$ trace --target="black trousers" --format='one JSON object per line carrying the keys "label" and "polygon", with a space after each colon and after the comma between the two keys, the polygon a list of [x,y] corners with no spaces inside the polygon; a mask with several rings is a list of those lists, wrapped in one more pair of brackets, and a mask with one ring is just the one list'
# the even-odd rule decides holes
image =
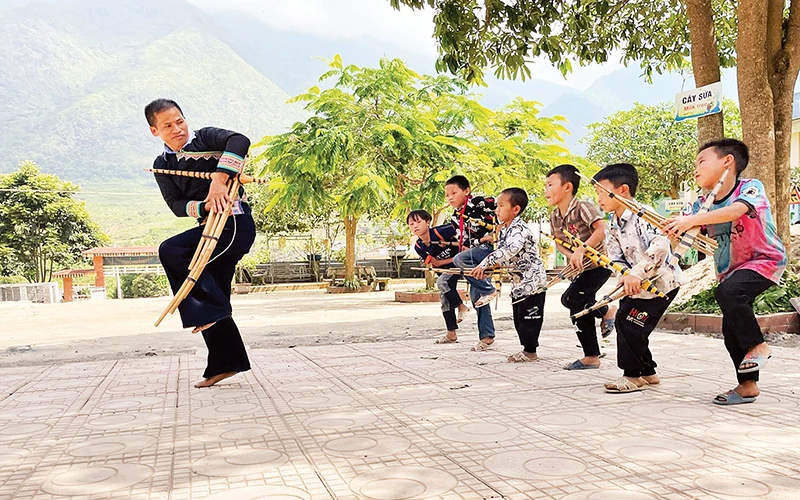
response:
{"label": "black trousers", "polygon": [[679,287],[666,294],[666,298],[655,297],[650,299],[633,298],[625,297],[620,300],[619,307],[615,320],[615,326],[617,333],[618,355],[618,365],[623,371],[625,376],[633,378],[654,375],[657,365],[649,348],[649,336],[679,291]]}
{"label": "black trousers", "polygon": [[[562,303],[572,315],[596,303],[596,293],[610,277],[611,271],[605,268],[595,268],[583,272],[573,281],[561,297]],[[595,319],[603,317],[609,309],[605,306],[572,322],[577,328],[577,337],[583,349],[584,356],[600,356]]]}
{"label": "black trousers", "polygon": [[[255,225],[247,206],[245,214],[229,217],[211,259],[191,291],[178,307],[184,329],[216,322],[214,326],[204,331],[203,336],[209,352],[208,364],[203,377],[207,378],[225,372],[250,370],[250,364],[239,331],[231,317],[232,309],[230,301],[231,286],[237,262],[249,251],[255,238]],[[200,241],[203,227],[198,226],[166,240],[159,246],[159,257],[167,275],[173,293],[177,292],[189,274],[188,266]]]}
{"label": "black trousers", "polygon": [[544,317],[543,317],[546,292],[539,293],[515,300],[512,304],[514,325],[519,337],[522,346],[525,352],[531,353],[535,353],[539,345],[539,337],[543,323]]}
{"label": "black trousers", "polygon": [[[718,285],[715,296],[723,315],[722,324],[722,331],[725,344],[736,370],[749,350],[764,341],[763,335],[755,317],[753,309],[753,304],[756,297],[771,287],[774,283],[756,272],[749,270],[740,270],[734,272],[726,279]],[[759,371],[744,374],[736,373],[739,383],[750,380],[759,381]]]}
{"label": "black trousers", "polygon": [[446,327],[448,331],[454,331],[458,329],[457,318],[457,309],[463,302],[457,288],[458,281],[460,277],[458,275],[454,275],[447,280],[449,284],[449,290],[444,294],[444,300],[448,301],[449,307],[446,311],[443,306],[443,316],[445,321]]}

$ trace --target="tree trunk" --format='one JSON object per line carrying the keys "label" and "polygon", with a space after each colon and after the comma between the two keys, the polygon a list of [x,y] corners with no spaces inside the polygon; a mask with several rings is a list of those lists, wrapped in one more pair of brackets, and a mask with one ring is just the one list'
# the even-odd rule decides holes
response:
{"label": "tree trunk", "polygon": [[776,219],[777,230],[788,250],[790,243],[790,219],[789,208],[791,184],[791,161],[790,161],[794,88],[800,68],[800,58],[796,55],[800,47],[800,29],[797,25],[800,20],[800,10],[795,1],[791,6],[788,28],[784,33],[783,13],[784,2],[780,0],[771,0],[767,14],[768,24],[767,56],[768,60],[768,79],[772,90],[775,139],[774,144],[775,178],[775,197],[770,199]]}
{"label": "tree trunk", "polygon": [[435,288],[436,284],[436,277],[434,272],[432,271],[427,270],[423,272],[425,273],[424,274],[426,285],[426,289],[427,289],[431,290]]}
{"label": "tree trunk", "polygon": [[775,123],[773,93],[768,76],[767,49],[767,0],[741,0],[738,9],[738,25],[739,31],[736,44],[738,67],[738,87],[743,134],[743,139],[750,149],[750,163],[743,176],[759,178],[764,185],[767,197],[772,202],[779,233],[783,239],[788,227],[788,205],[781,205],[776,197],[777,190],[775,153],[776,149]]}
{"label": "tree trunk", "polygon": [[[696,86],[700,87],[721,81],[720,62],[716,37],[714,27],[714,20],[711,0],[686,0],[686,13],[688,18],[691,43],[691,55],[692,67]],[[701,145],[713,140],[724,138],[724,121],[723,112],[698,118],[698,144]]]}
{"label": "tree trunk", "polygon": [[358,218],[353,216],[345,216],[344,219],[345,234],[346,238],[345,275],[345,282],[351,282],[355,277],[356,253],[356,231]]}
{"label": "tree trunk", "polygon": [[796,71],[793,77],[787,75],[784,79],[783,89],[773,89],[775,100],[774,104],[775,132],[774,152],[775,164],[775,195],[770,200],[773,210],[778,233],[788,249],[790,241],[790,215],[789,210],[791,186],[791,165],[790,160],[792,124],[793,90],[797,75]]}

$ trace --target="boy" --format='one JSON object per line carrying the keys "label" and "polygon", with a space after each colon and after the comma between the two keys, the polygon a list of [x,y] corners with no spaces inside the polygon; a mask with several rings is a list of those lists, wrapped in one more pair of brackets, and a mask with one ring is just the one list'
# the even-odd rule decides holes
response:
{"label": "boy", "polygon": [[[576,196],[580,181],[576,166],[564,164],[554,168],[546,174],[545,197],[549,205],[555,207],[550,217],[552,235],[559,236],[564,229],[599,251],[604,253],[605,224],[600,213],[592,203],[578,200]],[[558,250],[565,255],[576,269],[584,269],[581,273],[569,286],[561,298],[562,304],[574,314],[595,303],[595,297],[597,292],[609,278],[611,271],[593,264],[583,266],[585,250],[581,248],[573,252],[557,244]],[[595,322],[595,318],[603,318],[603,335],[607,336],[613,327],[613,311],[606,306],[573,321],[577,329],[577,335],[585,356],[563,367],[567,370],[597,369],[600,365],[600,353]]]}
{"label": "boy", "polygon": [[[620,300],[615,322],[618,350],[618,367],[623,370],[623,376],[617,380],[604,385],[607,392],[622,393],[639,391],[661,383],[655,371],[657,366],[649,349],[649,336],[677,294],[683,277],[680,269],[673,269],[668,263],[670,252],[670,242],[666,237],[656,232],[655,228],[626,208],[603,189],[596,187],[600,209],[613,215],[606,233],[607,255],[611,260],[629,268],[630,273],[620,277],[619,284],[623,285],[626,296]],[[634,199],[638,185],[638,171],[630,164],[613,164],[602,169],[594,177],[600,186],[615,194],[628,199]],[[641,282],[658,274],[652,284],[667,297],[659,297],[641,289]]]}
{"label": "boy", "polygon": [[179,105],[173,100],[157,99],[146,106],[145,113],[152,135],[160,138],[164,144],[164,151],[154,160],[153,169],[188,170],[206,172],[213,172],[211,181],[200,179],[159,174],[154,175],[164,199],[176,216],[197,218],[199,225],[163,242],[159,248],[159,257],[174,293],[180,288],[189,273],[189,264],[201,239],[203,228],[200,224],[209,212],[223,212],[228,203],[232,204],[231,214],[219,239],[214,256],[198,279],[196,285],[178,307],[184,328],[194,327],[194,333],[201,332],[208,349],[208,362],[202,380],[194,387],[209,387],[228,377],[250,369],[250,363],[239,331],[233,320],[230,300],[231,286],[236,264],[249,250],[255,238],[255,226],[249,206],[244,202],[244,189],[240,188],[237,200],[228,200],[226,181],[241,172],[251,142],[244,135],[231,131],[209,127],[190,132]]}
{"label": "boy", "polygon": [[[453,263],[455,267],[463,268],[467,267],[471,268],[477,265],[492,252],[492,233],[486,226],[495,224],[494,212],[497,206],[493,197],[472,196],[469,180],[461,175],[455,175],[445,182],[445,194],[447,202],[454,210],[451,220],[457,236],[459,253],[455,256]],[[476,310],[479,335],[479,342],[470,349],[476,351],[483,351],[494,348],[493,344],[495,335],[494,326],[489,305],[498,293],[488,279],[478,279],[471,276],[465,276],[470,285],[470,297]],[[446,293],[449,289],[448,276],[442,275],[437,281],[440,291]]]}
{"label": "boy", "polygon": [[719,284],[715,295],[723,315],[722,327],[725,345],[737,371],[738,384],[734,389],[718,395],[713,400],[714,404],[733,405],[754,402],[760,392],[757,384],[760,370],[771,356],[771,349],[765,342],[752,308],[755,298],[779,281],[785,269],[787,260],[785,248],[777,235],[770,206],[762,183],[755,179],[740,179],[739,176],[749,163],[749,150],[743,142],[733,139],[723,139],[705,144],[700,148],[696,160],[695,179],[700,188],[712,189],[725,171],[729,171],[718,195],[708,212],[698,213],[702,201],[695,202],[694,215],[671,218],[664,228],[667,235],[674,238],[694,227],[705,226],[709,236],[715,238],[718,244],[714,257]]}
{"label": "boy", "polygon": [[480,279],[485,277],[484,271],[488,268],[503,265],[515,266],[522,274],[521,278],[515,278],[510,294],[512,301],[514,324],[524,350],[507,357],[508,362],[529,362],[537,360],[538,339],[543,322],[543,313],[546,291],[535,293],[546,281],[546,275],[543,263],[540,259],[536,240],[527,225],[520,216],[527,206],[528,198],[526,191],[519,188],[509,188],[502,191],[497,200],[496,216],[502,228],[496,249],[483,260],[471,273],[473,277]]}
{"label": "boy", "polygon": [[[414,247],[416,252],[426,265],[430,265],[437,268],[453,268],[453,258],[457,251],[456,232],[451,224],[430,228],[432,217],[426,210],[413,210],[407,217],[407,223],[412,233],[418,238]],[[437,344],[453,343],[457,342],[457,324],[463,320],[463,316],[469,311],[468,307],[464,304],[456,288],[458,279],[458,275],[447,275],[449,287],[446,293],[440,291],[440,300],[447,330],[446,335],[436,341]],[[454,312],[458,309],[458,319]]]}

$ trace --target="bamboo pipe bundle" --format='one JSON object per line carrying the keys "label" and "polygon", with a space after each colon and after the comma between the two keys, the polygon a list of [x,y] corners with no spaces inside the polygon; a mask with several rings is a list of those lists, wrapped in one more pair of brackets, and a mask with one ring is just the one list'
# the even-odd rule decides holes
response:
{"label": "bamboo pipe bundle", "polygon": [[[214,172],[205,172],[161,169],[145,169],[145,171],[163,175],[171,175],[210,180],[211,176]],[[247,174],[239,174],[236,176],[238,179],[240,184],[248,184],[250,183],[265,184],[269,183],[269,179],[257,178]]]}
{"label": "bamboo pipe bundle", "polygon": [[571,319],[574,320],[586,315],[625,296],[626,294],[622,285],[618,285],[613,291],[606,295],[594,304],[593,305],[582,310],[571,316]]}
{"label": "bamboo pipe bundle", "polygon": [[[203,247],[203,242],[210,240],[218,239],[227,221],[227,216],[223,217],[224,214],[212,212],[208,216],[203,233],[201,236],[201,244],[199,244],[190,262],[189,269],[192,270],[196,264]],[[240,183],[236,182],[229,185],[228,195],[232,205],[236,197]]]}
{"label": "bamboo pipe bundle", "polygon": [[[616,300],[623,298],[627,295],[624,290],[622,284],[618,284],[616,288],[611,292],[603,297],[593,305],[571,316],[571,319],[577,319],[605,306]],[[649,279],[654,281],[659,277],[654,277]]]}
{"label": "bamboo pipe bundle", "polygon": [[[667,219],[659,214],[645,207],[634,200],[622,197],[610,191],[600,184],[594,179],[577,172],[579,176],[603,190],[607,193],[609,197],[616,200],[626,208],[652,225],[662,231],[666,225]],[[697,231],[690,230],[680,235],[677,245],[683,245],[687,248],[692,247],[700,251],[712,257],[717,246],[717,242],[713,239],[701,234]]]}
{"label": "bamboo pipe bundle", "polygon": [[[563,232],[566,238],[570,240],[570,244],[575,248],[582,247],[586,249],[586,256],[599,266],[607,268],[617,272],[624,276],[630,274],[630,269],[623,266],[618,263],[614,262],[609,258],[584,242],[577,237],[565,231]],[[641,287],[645,290],[662,298],[666,296],[658,290],[648,278],[641,281]],[[564,242],[554,237],[555,242],[562,244]]]}
{"label": "bamboo pipe bundle", "polygon": [[[448,274],[453,275],[466,276],[470,274],[474,268],[439,268],[417,267],[412,267],[411,270],[426,271],[430,271],[442,274]],[[503,274],[518,275],[522,272],[512,267],[495,267],[493,268],[488,268],[483,271],[488,275],[497,274]]]}
{"label": "bamboo pipe bundle", "polygon": [[156,321],[155,326],[158,326],[167,314],[172,314],[190,292],[210,259],[230,214],[235,194],[238,192],[239,184],[238,178],[234,178],[230,180],[229,195],[231,195],[230,201],[222,214],[212,213],[209,217],[209,222],[206,224],[213,227],[212,231],[207,238],[201,238],[201,241],[196,252],[196,258],[190,268],[190,272],[186,279],[167,307],[162,313]]}

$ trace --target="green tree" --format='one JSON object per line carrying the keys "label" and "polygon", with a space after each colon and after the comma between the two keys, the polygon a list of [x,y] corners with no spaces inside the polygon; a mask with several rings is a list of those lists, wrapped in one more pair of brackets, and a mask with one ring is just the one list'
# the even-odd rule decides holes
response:
{"label": "green tree", "polygon": [[274,176],[269,186],[274,194],[268,209],[279,206],[294,213],[301,211],[313,213],[332,209],[343,221],[346,240],[346,281],[352,283],[354,278],[356,226],[364,215],[380,216],[392,214],[402,217],[411,208],[425,207],[437,211],[444,207],[442,182],[455,173],[464,173],[470,177],[476,190],[490,190],[513,181],[518,184],[530,183],[532,168],[542,170],[549,159],[564,158],[566,150],[555,143],[566,130],[556,118],[538,118],[539,104],[517,99],[503,112],[493,113],[468,94],[466,83],[456,78],[418,75],[399,60],[382,59],[378,68],[360,68],[354,65],[344,66],[338,54],[329,64],[330,69],[320,79],[336,78],[333,87],[323,91],[316,86],[294,100],[307,102],[306,109],[314,115],[304,122],[296,123],[289,132],[261,141],[266,150],[254,160],[265,165],[261,174]]}
{"label": "green tree", "polygon": [[[696,153],[698,147],[696,129],[693,123],[687,121],[675,122],[672,102],[651,106],[636,103],[633,109],[616,112],[601,122],[588,125],[589,133],[582,141],[588,146],[587,158],[599,165],[623,162],[635,164],[641,178],[637,195],[640,200],[650,203],[665,196],[676,198],[680,196],[682,183],[692,180]],[[726,101],[724,105],[726,128],[730,137],[741,137],[741,124],[737,107],[733,101]]]}
{"label": "green tree", "polygon": [[[484,68],[493,67],[497,76],[511,78],[532,76],[528,64],[536,56],[546,57],[566,75],[574,64],[605,63],[612,52],[621,51],[623,63],[639,62],[646,76],[691,65],[698,87],[721,80],[720,68],[736,66],[742,121],[742,136],[751,149],[751,174],[763,182],[775,209],[779,233],[788,238],[788,216],[791,125],[793,93],[800,66],[800,2],[787,3],[783,0],[669,0],[658,2],[639,0],[574,0],[554,2],[546,0],[388,0],[396,9],[403,5],[417,9],[432,7],[435,11],[435,35],[440,53],[436,69],[462,75],[469,81],[482,82]],[[723,137],[723,116],[714,115],[698,120],[698,134],[700,142]]]}
{"label": "green tree", "polygon": [[70,266],[80,260],[82,251],[105,242],[106,238],[96,224],[92,222],[83,202],[73,199],[78,187],[53,175],[42,174],[36,164],[24,161],[16,172],[0,176],[0,239],[4,248],[0,251],[5,255],[4,272],[22,275],[31,282],[50,281],[54,268]]}

